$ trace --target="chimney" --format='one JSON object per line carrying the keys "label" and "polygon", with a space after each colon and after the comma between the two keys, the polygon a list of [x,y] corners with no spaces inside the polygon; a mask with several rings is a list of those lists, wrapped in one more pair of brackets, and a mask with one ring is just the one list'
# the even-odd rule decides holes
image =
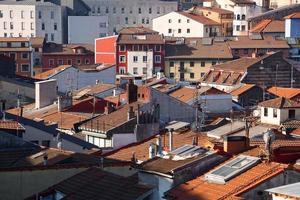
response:
{"label": "chimney", "polygon": [[153,143],[152,142],[149,146],[149,159],[151,159],[155,157],[155,148]]}
{"label": "chimney", "polygon": [[128,113],[127,117],[128,115],[127,120],[133,119],[135,116],[133,108],[133,106],[130,106],[128,112]]}
{"label": "chimney", "polygon": [[248,138],[247,138],[244,136],[227,136],[225,137],[224,138],[224,145],[223,150],[228,153],[233,154],[237,154],[244,151],[249,149],[249,145]]}
{"label": "chimney", "polygon": [[249,149],[250,145],[250,125],[248,120],[246,117],[245,122],[245,133],[246,145]]}
{"label": "chimney", "polygon": [[253,52],[252,54],[252,58],[256,58],[257,57],[256,52]]}
{"label": "chimney", "polygon": [[157,154],[158,156],[162,155],[162,140],[160,135],[157,135],[156,141],[157,149]]}
{"label": "chimney", "polygon": [[21,106],[20,109],[20,117],[23,117],[23,106]]}
{"label": "chimney", "polygon": [[136,161],[136,157],[135,152],[132,152],[131,162],[132,161],[134,163],[136,163],[137,159]]}
{"label": "chimney", "polygon": [[193,136],[192,145],[197,146],[198,146],[198,137],[195,136],[194,138]]}
{"label": "chimney", "polygon": [[137,93],[138,87],[134,84],[132,79],[130,79],[126,89],[128,90],[126,91],[127,93],[128,102],[129,104],[137,101]]}
{"label": "chimney", "polygon": [[172,128],[170,129],[169,130],[169,151],[171,152],[173,149],[173,133],[174,129]]}
{"label": "chimney", "polygon": [[137,124],[138,124],[142,123],[140,121],[140,106],[138,103],[137,108],[137,115],[136,113],[137,119]]}
{"label": "chimney", "polygon": [[57,81],[54,79],[50,79],[50,80],[35,82],[35,107],[36,109],[40,109],[52,104],[56,101],[57,97]]}
{"label": "chimney", "polygon": [[96,80],[96,85],[100,84],[99,83],[99,80]]}
{"label": "chimney", "polygon": [[46,166],[48,161],[48,157],[46,153],[43,158],[43,165]]}

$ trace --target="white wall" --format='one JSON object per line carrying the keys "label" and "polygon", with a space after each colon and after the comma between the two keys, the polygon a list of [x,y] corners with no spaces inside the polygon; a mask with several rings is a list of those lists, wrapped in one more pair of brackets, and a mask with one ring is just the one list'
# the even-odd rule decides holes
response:
{"label": "white wall", "polygon": [[[198,22],[187,17],[176,12],[172,12],[170,13],[157,18],[153,19],[153,30],[154,30],[165,36],[184,37],[207,37],[207,35],[204,31],[204,25]],[[190,29],[190,33],[187,33],[187,29]],[[181,33],[178,32],[178,29],[181,29]],[[173,32],[169,33],[169,29],[173,30],[171,31]],[[178,20],[182,20],[179,24]],[[171,23],[169,23],[169,20],[171,20]],[[189,18],[189,22],[188,24],[188,20]]]}
{"label": "white wall", "polygon": [[[48,41],[51,41],[51,34],[54,34],[53,42],[62,43],[62,8],[59,6],[48,2],[46,3],[37,3],[37,5],[31,4],[33,5],[27,4],[27,5],[22,3],[18,4],[12,3],[10,6],[8,1],[6,5],[0,3],[0,9],[4,16],[0,20],[0,36],[3,37],[7,34],[7,37],[20,37],[18,36],[26,37],[36,37],[34,36],[44,37],[47,32],[48,36]],[[40,10],[43,18],[39,19],[38,14]],[[51,12],[54,12],[54,17],[55,18],[51,19]],[[45,30],[42,30],[42,23],[46,24],[45,25]],[[58,24],[57,25],[57,30],[54,30],[54,23]],[[13,23],[13,29],[10,29],[10,23]],[[12,17],[10,17],[10,11],[12,11]],[[4,23],[6,23],[6,29],[4,29]],[[22,18],[21,13],[24,13]]]}
{"label": "white wall", "polygon": [[[279,125],[289,119],[288,115],[289,111],[289,109],[277,109],[277,116],[275,119],[273,116],[273,108],[268,108],[268,116],[264,116],[264,107],[261,107],[261,122],[263,123],[270,124]],[[296,119],[300,119],[300,109],[295,109],[295,115]],[[292,108],[291,110],[293,110]]]}
{"label": "white wall", "polygon": [[[68,43],[94,44],[95,39],[100,37],[104,37],[108,35],[108,17],[106,16],[69,16],[68,19]],[[80,24],[80,29],[79,27]]]}
{"label": "white wall", "polygon": [[205,104],[202,104],[202,108],[209,113],[229,113],[232,108],[232,96],[230,95],[207,95],[205,96],[200,96],[200,100]]}
{"label": "white wall", "polygon": [[[146,74],[143,74],[143,68],[147,68],[147,72],[147,77],[152,77],[153,67],[153,52],[151,51],[148,52],[144,51],[128,51],[127,59],[128,67],[128,71],[130,74],[137,75],[146,75]],[[143,56],[147,56],[147,62],[143,62]],[[134,62],[134,56],[137,56],[138,60],[137,62]],[[137,74],[134,74],[134,68],[137,68]]]}
{"label": "white wall", "polygon": [[57,97],[57,84],[56,80],[52,79],[49,80],[36,82],[35,83],[35,108],[38,109],[42,108],[49,105],[53,104]]}
{"label": "white wall", "polygon": [[60,92],[66,92],[83,88],[84,87],[95,84],[97,79],[101,83],[107,83],[114,84],[115,82],[115,76],[116,74],[115,67],[111,67],[104,70],[98,71],[86,72],[78,70],[73,67],[71,67],[66,69],[51,77],[51,79],[55,79],[57,80],[58,90]]}
{"label": "white wall", "polygon": [[220,8],[231,11],[233,12],[235,3],[233,2],[235,1],[229,0],[216,0],[216,2]]}
{"label": "white wall", "polygon": [[[173,11],[177,11],[178,3],[177,1],[145,0],[109,0],[111,1],[105,0],[86,0],[84,1],[91,9],[90,15],[104,15],[108,16],[109,30],[109,35],[112,35],[114,30],[119,31],[122,27],[142,26],[150,28],[152,27],[152,19],[154,18]],[[139,13],[139,8],[141,9],[141,13]],[[124,13],[122,13],[122,9],[124,9]],[[151,13],[149,12],[151,8]]]}
{"label": "white wall", "polygon": [[136,134],[132,133],[125,133],[127,134],[123,133],[118,133],[120,134],[114,134],[112,138],[113,142],[113,149],[117,149],[127,145],[130,144],[137,142],[136,138]]}

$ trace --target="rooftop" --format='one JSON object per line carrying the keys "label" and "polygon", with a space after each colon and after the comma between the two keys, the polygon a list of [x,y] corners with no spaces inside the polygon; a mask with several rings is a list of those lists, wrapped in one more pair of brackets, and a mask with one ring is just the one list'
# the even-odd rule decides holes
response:
{"label": "rooftop", "polygon": [[203,10],[205,10],[218,13],[221,14],[233,14],[233,12],[228,10],[216,7],[196,7],[196,9]]}
{"label": "rooftop", "polygon": [[[285,170],[286,166],[278,163],[273,162],[269,163],[264,162],[255,166],[241,174],[231,179],[223,185],[223,184],[210,183],[204,179],[205,175],[197,178],[193,180],[180,185],[169,191],[167,195],[176,199],[177,200],[182,200],[186,199],[193,200],[202,199],[200,200],[223,199],[231,199],[238,198],[239,195],[248,190],[260,184],[281,173]],[[233,161],[231,160],[226,163]]]}
{"label": "rooftop", "polygon": [[233,57],[228,45],[226,42],[220,42],[212,41],[212,43],[208,45],[205,43],[205,39],[199,38],[186,38],[183,44],[167,44],[166,47],[166,59],[186,59],[184,58],[191,59],[232,59]]}
{"label": "rooftop", "polygon": [[296,12],[296,13],[291,14],[285,17],[285,19],[300,19],[300,12]]}
{"label": "rooftop", "polygon": [[300,108],[300,103],[296,101],[292,100],[283,97],[279,97],[277,98],[265,101],[260,103],[259,106],[264,107],[275,108],[279,109],[294,108]]}
{"label": "rooftop", "polygon": [[269,87],[271,88],[267,89],[267,92],[277,96],[280,97],[291,99],[294,97],[295,97],[300,94],[300,89],[298,88],[292,88],[276,87]]}
{"label": "rooftop", "polygon": [[265,19],[267,20],[263,20],[258,24],[250,30],[250,32],[257,33],[284,33],[285,31],[285,21],[281,20],[273,20]]}
{"label": "rooftop", "polygon": [[[56,55],[60,55],[64,54],[69,55],[83,55],[81,54],[88,55],[93,55],[94,53],[94,45],[88,44],[62,44],[50,43],[46,43],[44,50],[44,54],[49,55],[47,54]],[[81,51],[75,51],[76,49],[80,49],[78,48],[84,49]]]}
{"label": "rooftop", "polygon": [[230,92],[232,96],[238,96],[246,92],[255,87],[255,84],[245,84],[240,87]]}
{"label": "rooftop", "polygon": [[110,90],[117,87],[115,86],[117,85],[110,84],[98,83],[100,84],[91,85],[83,88],[74,92],[73,95],[74,95],[73,98],[78,99],[84,96],[90,96],[99,94],[106,91]]}
{"label": "rooftop", "polygon": [[16,121],[8,120],[0,120],[0,129],[9,130],[25,130],[25,129],[21,124]]}
{"label": "rooftop", "polygon": [[63,199],[69,200],[74,199],[80,200],[93,199],[100,199],[113,200],[118,199],[127,200],[138,199],[142,196],[146,196],[151,194],[152,188],[146,185],[138,184],[138,180],[137,176],[128,177],[124,177],[104,171],[98,168],[89,168],[87,170],[73,176],[55,185],[40,193],[39,195],[45,197],[56,193],[54,192],[58,191],[63,195]]}
{"label": "rooftop", "polygon": [[250,49],[263,48],[267,49],[271,47],[273,48],[271,49],[288,49],[290,48],[286,40],[278,39],[275,38],[271,36],[264,36],[263,39],[254,40],[254,39],[249,38],[249,36],[241,36],[234,40],[228,41],[228,43],[231,49],[246,49],[244,48]]}
{"label": "rooftop", "polygon": [[296,182],[298,183],[295,183],[278,187],[273,188],[265,190],[268,192],[272,194],[275,194],[281,196],[293,198],[300,198],[300,189],[299,191],[300,186],[300,182]]}
{"label": "rooftop", "polygon": [[205,17],[202,15],[200,15],[194,14],[190,12],[186,12],[180,11],[181,12],[176,12],[178,13],[193,20],[205,25],[210,25],[221,26],[220,23],[217,22]]}

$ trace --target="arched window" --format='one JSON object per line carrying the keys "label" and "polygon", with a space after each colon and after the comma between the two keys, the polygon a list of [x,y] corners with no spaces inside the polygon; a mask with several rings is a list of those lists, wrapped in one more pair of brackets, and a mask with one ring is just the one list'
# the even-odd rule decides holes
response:
{"label": "arched window", "polygon": [[240,15],[238,14],[237,16],[237,20],[240,20]]}
{"label": "arched window", "polygon": [[242,20],[245,20],[246,18],[245,14],[242,15]]}

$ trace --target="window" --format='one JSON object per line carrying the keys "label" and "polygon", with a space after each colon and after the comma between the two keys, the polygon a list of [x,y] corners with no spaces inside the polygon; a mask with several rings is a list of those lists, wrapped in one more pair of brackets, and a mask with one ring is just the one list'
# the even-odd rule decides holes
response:
{"label": "window", "polygon": [[11,30],[15,28],[14,27],[13,22],[10,22],[10,28]]}
{"label": "window", "polygon": [[159,45],[155,45],[155,50],[156,52],[160,52],[161,50],[161,46]]}
{"label": "window", "polygon": [[4,37],[7,37],[7,33],[4,33]]}
{"label": "window", "polygon": [[54,35],[55,34],[51,33],[51,41],[54,41]]}
{"label": "window", "polygon": [[194,79],[194,73],[190,73],[190,78],[193,79]]}
{"label": "window", "polygon": [[34,30],[34,24],[32,22],[30,25],[31,30]]}
{"label": "window", "polygon": [[7,28],[7,22],[3,22],[3,27],[5,31]]}
{"label": "window", "polygon": [[116,12],[116,7],[113,7],[113,14],[117,13]]}
{"label": "window", "polygon": [[38,18],[41,19],[42,17],[42,15],[41,11],[38,11]]}
{"label": "window", "polygon": [[146,23],[145,22],[145,19],[143,17],[142,19],[142,24]]}
{"label": "window", "polygon": [[21,64],[21,71],[24,72],[29,72],[29,65],[27,64]]}
{"label": "window", "polygon": [[42,23],[42,30],[45,30],[45,25],[46,24]]}
{"label": "window", "polygon": [[54,23],[54,30],[57,30],[57,23]]}
{"label": "window", "polygon": [[190,19],[187,19],[187,23],[190,23]]}
{"label": "window", "polygon": [[42,141],[41,145],[45,147],[50,147],[50,140],[42,140]]}
{"label": "window", "polygon": [[22,59],[28,59],[29,56],[28,53],[22,53]]}
{"label": "window", "polygon": [[205,67],[205,61],[202,61],[201,63],[201,67]]}
{"label": "window", "polygon": [[45,33],[45,40],[48,41],[48,35],[49,34]]}
{"label": "window", "polygon": [[148,46],[147,45],[143,45],[143,51],[148,51]]}
{"label": "window", "polygon": [[138,51],[139,49],[138,45],[134,45],[133,47],[134,51]]}
{"label": "window", "polygon": [[268,108],[264,108],[264,116],[267,117],[268,115]]}
{"label": "window", "polygon": [[237,20],[240,20],[240,15],[238,14],[237,16]]}
{"label": "window", "polygon": [[170,19],[169,18],[168,23],[172,23],[172,20]]}
{"label": "window", "polygon": [[174,73],[170,73],[170,78],[174,78]]}
{"label": "window", "polygon": [[125,63],[126,61],[126,60],[125,56],[120,56],[119,59],[120,64],[121,63]]}
{"label": "window", "polygon": [[10,18],[13,18],[13,10],[10,10]]}
{"label": "window", "polygon": [[199,74],[201,75],[200,76],[202,77],[206,74],[203,72]]}
{"label": "window", "polygon": [[133,56],[133,62],[136,62],[134,63],[138,62],[138,56]]}
{"label": "window", "polygon": [[24,11],[21,11],[21,17],[23,20],[24,16]]}
{"label": "window", "polygon": [[0,18],[3,18],[3,13],[1,9],[0,12]]}
{"label": "window", "polygon": [[107,26],[106,23],[107,22],[103,22],[99,23],[99,25],[100,28],[105,28]]}
{"label": "window", "polygon": [[245,20],[246,18],[245,14],[242,15],[242,20]]}
{"label": "window", "polygon": [[99,7],[97,7],[97,12],[100,13],[101,13],[101,8]]}
{"label": "window", "polygon": [[50,15],[51,19],[54,19],[54,11],[51,11]]}
{"label": "window", "polygon": [[295,110],[289,110],[288,115],[290,120],[291,119],[295,119]]}
{"label": "window", "polygon": [[194,67],[194,62],[190,62],[190,67]]}
{"label": "window", "polygon": [[63,65],[63,60],[62,59],[58,59],[57,62],[58,65]]}
{"label": "window", "polygon": [[141,8],[138,8],[138,13],[141,14],[142,12]]}
{"label": "window", "polygon": [[157,7],[157,14],[160,14],[160,7]]}
{"label": "window", "polygon": [[180,73],[180,81],[184,81],[184,73]]}
{"label": "window", "polygon": [[277,118],[277,109],[273,109],[273,117],[276,118]]}
{"label": "window", "polygon": [[121,8],[121,13],[124,14],[125,12],[125,8]]}
{"label": "window", "polygon": [[152,12],[152,8],[149,8],[149,14],[153,13]]}
{"label": "window", "polygon": [[147,74],[147,68],[145,66],[143,69],[143,74]]}
{"label": "window", "polygon": [[240,26],[238,24],[236,27],[236,31],[240,31]]}
{"label": "window", "polygon": [[19,33],[19,37],[22,37],[22,33]]}
{"label": "window", "polygon": [[53,66],[54,64],[54,60],[53,59],[49,59],[49,66]]}
{"label": "window", "polygon": [[33,19],[34,17],[34,11],[30,11],[30,18]]}
{"label": "window", "polygon": [[85,64],[88,64],[86,65],[90,64],[90,60],[89,59],[85,59]]}
{"label": "window", "polygon": [[139,68],[135,67],[133,69],[133,74],[138,74],[138,69]]}
{"label": "window", "polygon": [[244,49],[244,54],[248,54],[248,49]]}
{"label": "window", "polygon": [[81,64],[81,59],[77,59],[77,64],[81,65],[79,64]]}
{"label": "window", "polygon": [[245,31],[246,30],[245,25],[242,25],[241,28],[242,31]]}
{"label": "window", "polygon": [[70,59],[68,59],[67,62],[68,65],[72,65],[72,60]]}
{"label": "window", "polygon": [[119,51],[122,52],[126,51],[125,50],[125,45],[120,45],[119,47]]}
{"label": "window", "polygon": [[128,24],[128,17],[125,17],[125,24]]}
{"label": "window", "polygon": [[187,32],[188,33],[190,33],[190,29],[188,27]]}
{"label": "window", "polygon": [[181,19],[178,19],[178,23],[181,23]]}
{"label": "window", "polygon": [[108,13],[109,13],[109,8],[107,6],[105,12]]}
{"label": "window", "polygon": [[161,56],[159,55],[155,55],[155,63],[161,63]]}
{"label": "window", "polygon": [[212,65],[216,65],[216,61],[212,61]]}
{"label": "window", "polygon": [[168,29],[168,33],[172,33],[172,29]]}
{"label": "window", "polygon": [[170,67],[174,67],[174,62],[172,60],[169,65]]}
{"label": "window", "polygon": [[147,62],[147,56],[143,56],[143,62]]}
{"label": "window", "polygon": [[181,29],[178,29],[178,33],[181,33]]}
{"label": "window", "polygon": [[120,67],[119,70],[120,75],[121,74],[125,74],[125,68],[124,67]]}

